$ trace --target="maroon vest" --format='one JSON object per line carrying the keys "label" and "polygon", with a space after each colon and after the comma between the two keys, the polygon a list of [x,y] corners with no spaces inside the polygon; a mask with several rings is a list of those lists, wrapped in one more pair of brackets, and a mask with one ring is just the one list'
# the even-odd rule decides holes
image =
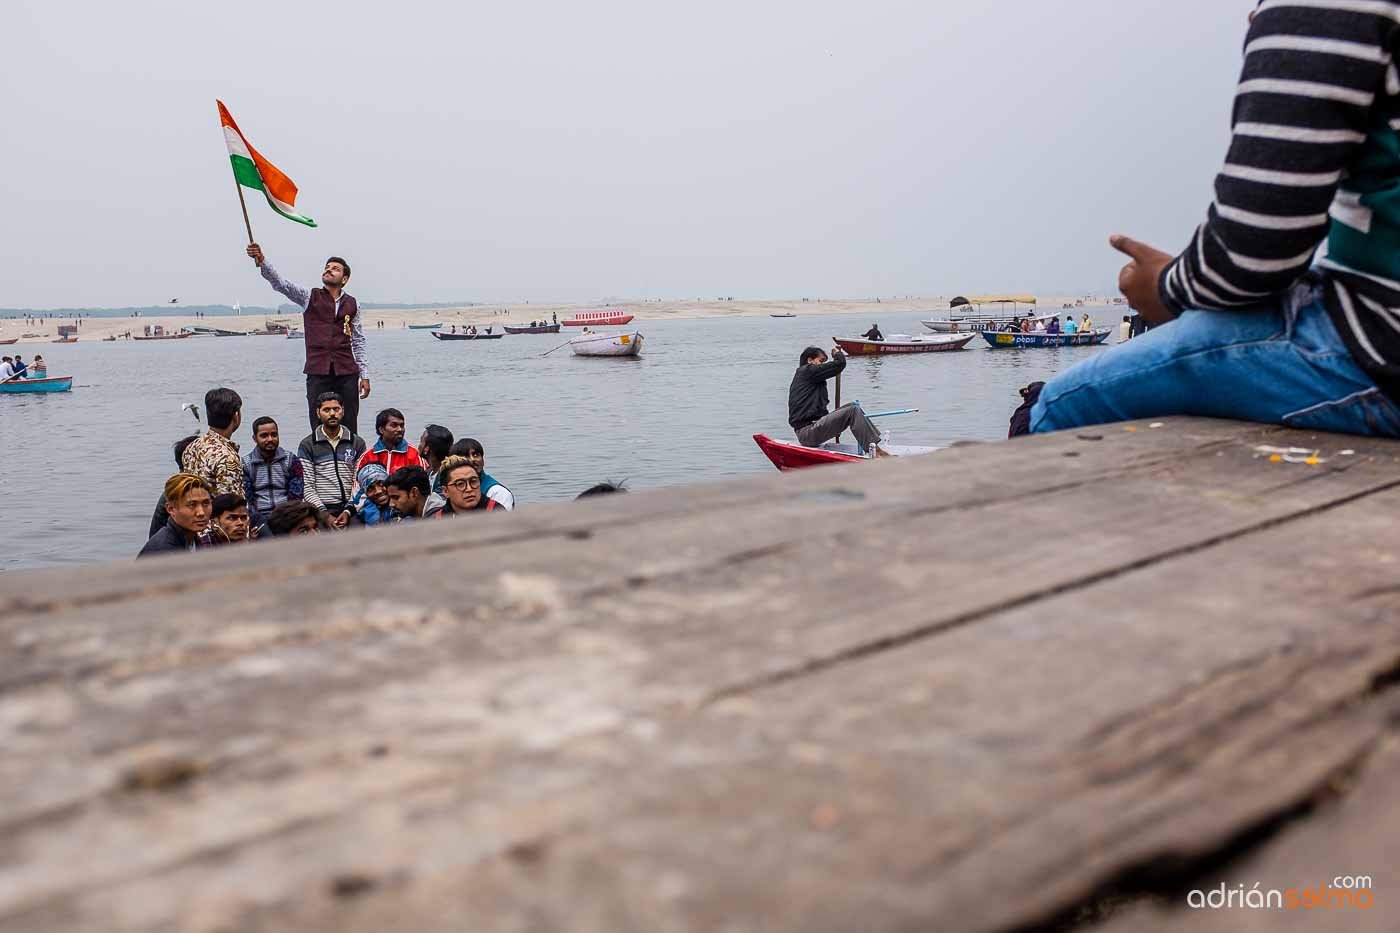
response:
{"label": "maroon vest", "polygon": [[311,291],[309,304],[304,316],[306,362],[304,374],[329,375],[333,369],[336,375],[357,375],[359,371],[351,350],[351,338],[346,332],[346,324],[358,314],[355,298],[342,293],[339,315],[335,309],[335,301],[324,288],[316,288]]}

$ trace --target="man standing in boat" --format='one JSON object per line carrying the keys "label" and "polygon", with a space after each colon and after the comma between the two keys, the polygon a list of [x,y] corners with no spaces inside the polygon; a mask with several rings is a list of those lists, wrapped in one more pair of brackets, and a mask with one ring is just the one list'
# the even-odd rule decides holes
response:
{"label": "man standing in boat", "polygon": [[334,392],[343,400],[342,424],[356,434],[359,400],[369,396],[371,388],[368,372],[365,338],[356,300],[343,291],[350,278],[350,266],[344,259],[334,256],[327,259],[322,277],[322,287],[309,290],[283,279],[265,258],[259,244],[250,244],[246,251],[260,269],[263,277],[277,291],[304,310],[306,392],[310,424],[313,430],[319,425],[316,400],[324,392]]}
{"label": "man standing in boat", "polygon": [[876,457],[892,456],[878,447],[879,430],[855,403],[846,404],[829,413],[827,409],[829,402],[826,381],[838,375],[846,367],[846,358],[839,348],[834,351],[834,358],[829,361],[826,353],[819,348],[809,346],[801,354],[798,367],[790,384],[789,401],[789,422],[802,446],[817,447],[839,436],[842,431],[851,429],[861,448]]}

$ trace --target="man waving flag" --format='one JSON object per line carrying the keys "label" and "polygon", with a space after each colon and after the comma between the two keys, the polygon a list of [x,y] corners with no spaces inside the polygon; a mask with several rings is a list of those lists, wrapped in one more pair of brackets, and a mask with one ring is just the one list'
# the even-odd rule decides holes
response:
{"label": "man waving flag", "polygon": [[[270,207],[283,217],[311,227],[317,226],[314,220],[297,212],[294,206],[298,190],[291,180],[258,152],[244,137],[227,108],[221,101],[216,101],[235,179],[240,188],[240,201],[242,202],[241,186],[263,192]],[[253,239],[249,226],[249,241]],[[247,217],[245,204],[244,211],[246,224]]]}

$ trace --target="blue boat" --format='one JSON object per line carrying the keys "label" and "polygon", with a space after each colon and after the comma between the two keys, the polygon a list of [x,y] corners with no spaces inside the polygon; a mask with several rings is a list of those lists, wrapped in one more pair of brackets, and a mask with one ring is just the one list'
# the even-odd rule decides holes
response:
{"label": "blue boat", "polygon": [[981,335],[992,349],[1000,349],[1026,347],[1039,347],[1083,346],[1102,344],[1111,332],[1110,328],[1086,332],[1069,334],[1054,334],[1042,332],[1033,332],[1029,333],[982,331]]}
{"label": "blue boat", "polygon": [[67,376],[30,379],[19,379],[0,383],[0,394],[45,393],[70,391],[72,386],[72,376]]}

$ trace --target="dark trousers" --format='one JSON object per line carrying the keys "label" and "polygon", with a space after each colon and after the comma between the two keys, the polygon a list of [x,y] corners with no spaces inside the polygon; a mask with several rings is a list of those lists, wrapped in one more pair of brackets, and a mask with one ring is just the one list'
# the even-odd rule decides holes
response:
{"label": "dark trousers", "polygon": [[341,398],[344,411],[342,422],[353,433],[358,434],[357,418],[359,408],[358,373],[347,375],[332,374],[326,375],[306,374],[306,385],[310,424],[313,431],[320,423],[317,414],[316,397],[326,391],[336,392]]}

